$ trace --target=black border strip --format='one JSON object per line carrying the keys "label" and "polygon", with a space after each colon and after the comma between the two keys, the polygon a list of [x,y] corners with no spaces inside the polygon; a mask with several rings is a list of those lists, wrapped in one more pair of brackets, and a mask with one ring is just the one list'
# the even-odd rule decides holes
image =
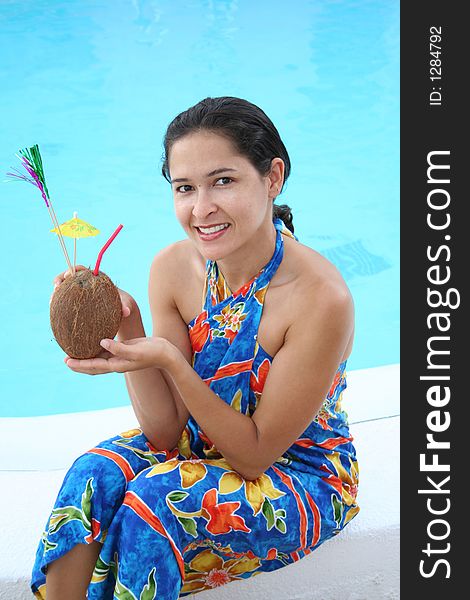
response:
{"label": "black border strip", "polygon": [[467,518],[469,497],[467,467],[470,462],[470,446],[465,443],[469,392],[466,374],[470,369],[467,357],[467,333],[470,329],[465,317],[469,270],[464,268],[470,254],[467,245],[469,234],[465,215],[470,199],[463,183],[470,169],[466,164],[465,132],[468,128],[468,109],[464,111],[466,81],[469,77],[468,59],[463,59],[468,33],[462,11],[463,3],[427,1],[401,3],[401,315],[401,597],[406,600],[421,597],[431,600],[445,598],[447,593],[468,589],[464,577],[468,553],[466,540],[469,530]]}

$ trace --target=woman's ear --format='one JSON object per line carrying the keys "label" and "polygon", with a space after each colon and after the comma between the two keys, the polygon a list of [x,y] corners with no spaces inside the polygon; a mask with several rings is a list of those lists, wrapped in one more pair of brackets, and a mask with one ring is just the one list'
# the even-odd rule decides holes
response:
{"label": "woman's ear", "polygon": [[284,170],[285,168],[283,160],[277,157],[272,159],[271,164],[271,169],[268,175],[269,186],[268,187],[268,196],[274,199],[281,191],[284,179]]}

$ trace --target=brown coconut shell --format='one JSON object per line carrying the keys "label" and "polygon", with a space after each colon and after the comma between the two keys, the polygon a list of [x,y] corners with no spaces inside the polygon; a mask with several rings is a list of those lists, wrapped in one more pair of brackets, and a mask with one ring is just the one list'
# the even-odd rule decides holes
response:
{"label": "brown coconut shell", "polygon": [[122,319],[122,306],[118,289],[107,275],[101,271],[95,276],[91,270],[83,269],[69,276],[60,284],[53,294],[50,305],[50,321],[53,333],[57,342],[69,357],[79,359],[94,358],[104,350],[99,342],[104,338],[113,339],[117,333]]}

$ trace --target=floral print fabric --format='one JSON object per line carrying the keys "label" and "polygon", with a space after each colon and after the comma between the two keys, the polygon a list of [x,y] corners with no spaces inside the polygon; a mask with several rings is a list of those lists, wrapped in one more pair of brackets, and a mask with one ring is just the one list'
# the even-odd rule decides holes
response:
{"label": "floral print fabric", "polygon": [[[89,544],[94,540],[103,544],[88,590],[88,600],[171,600],[278,569],[298,560],[341,531],[360,509],[357,503],[358,466],[346,415],[341,406],[343,391],[347,387],[345,361],[340,364],[322,408],[299,439],[255,481],[245,480],[229,465],[191,415],[175,450],[157,451],[139,428],[125,432],[101,443],[76,459],[66,475],[38,546],[30,587],[37,598],[46,599],[46,570],[49,563],[62,556],[78,543]],[[272,359],[258,343],[257,336],[266,290],[283,257],[283,236],[295,237],[279,219],[275,219],[276,243],[273,257],[258,274],[233,294],[228,287],[215,261],[207,261],[204,309],[188,326],[193,353],[192,366],[211,389],[235,410],[252,416],[261,396]]]}

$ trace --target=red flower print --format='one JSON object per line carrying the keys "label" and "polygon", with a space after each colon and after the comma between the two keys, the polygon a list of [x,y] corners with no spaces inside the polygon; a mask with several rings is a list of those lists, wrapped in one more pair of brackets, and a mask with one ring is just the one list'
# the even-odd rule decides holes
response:
{"label": "red flower print", "polygon": [[204,346],[209,336],[210,329],[210,325],[206,320],[208,315],[207,311],[203,311],[197,318],[193,326],[190,327],[189,334],[191,345],[194,352],[200,352]]}
{"label": "red flower print", "polygon": [[124,497],[122,505],[127,506],[131,509],[156,532],[168,539],[176,559],[183,582],[185,575],[184,566],[184,560],[178,547],[171,536],[166,530],[163,524],[156,514],[152,512],[149,506],[138,496],[131,490],[127,490]]}
{"label": "red flower print", "polygon": [[326,482],[330,485],[341,495],[343,486],[341,479],[337,476],[324,464],[320,465],[320,470],[327,472],[327,477],[322,477],[322,480]]}
{"label": "red flower print", "polygon": [[332,450],[338,446],[354,441],[352,436],[345,438],[347,437],[337,436],[339,437],[328,438],[321,442],[316,442],[309,438],[300,438],[296,440],[295,444],[305,448],[309,448],[313,446],[316,446],[330,450]]}
{"label": "red flower print", "polygon": [[223,336],[229,340],[229,345],[232,343],[238,332],[239,331],[234,331],[230,329],[226,328]]}
{"label": "red flower print", "polygon": [[213,488],[205,493],[202,502],[202,514],[208,521],[206,528],[210,533],[217,535],[227,533],[233,530],[238,530],[248,532],[252,531],[247,527],[243,518],[233,513],[241,506],[241,502],[231,502],[217,503],[217,490]]}
{"label": "red flower print", "polygon": [[268,560],[273,560],[277,558],[277,549],[275,548],[270,548],[268,552],[266,558]]}
{"label": "red flower print", "polygon": [[307,547],[307,525],[308,521],[306,508],[302,498],[295,487],[293,478],[276,467],[272,466],[273,470],[279,475],[283,483],[290,489],[294,496],[296,501],[300,521],[299,524],[300,544],[302,548]]}
{"label": "red flower print", "polygon": [[106,457],[113,461],[121,470],[127,482],[131,481],[136,475],[130,463],[121,455],[117,452],[112,451],[105,448],[100,448],[96,447],[89,450],[88,449],[88,453],[98,454]]}
{"label": "red flower print", "polygon": [[327,397],[328,399],[332,398],[339,383],[342,375],[340,371],[337,371],[333,382],[328,393]]}
{"label": "red flower print", "polygon": [[225,571],[227,570],[213,568],[209,573],[206,578],[206,583],[210,588],[219,587],[231,581],[230,575]]}
{"label": "red flower print", "polygon": [[254,276],[252,279],[241,287],[234,293],[234,297],[241,295],[245,297],[251,286],[255,278]]}
{"label": "red flower print", "polygon": [[331,430],[332,432],[333,428],[328,424],[328,420],[333,417],[332,416],[329,412],[325,406],[323,406],[314,419],[314,422],[318,423],[324,430]]}
{"label": "red flower print", "polygon": [[209,385],[212,381],[222,379],[226,377],[230,377],[246,371],[250,371],[252,367],[253,359],[243,361],[239,362],[232,362],[222,366],[218,369],[213,377],[203,380]]}
{"label": "red flower print", "polygon": [[320,538],[321,526],[321,514],[319,510],[317,505],[307,490],[306,493],[307,501],[312,511],[314,518],[314,527],[313,536],[311,544],[311,547],[315,546]]}
{"label": "red flower print", "polygon": [[97,519],[92,518],[91,523],[91,532],[89,535],[85,537],[86,542],[90,544],[94,541],[93,540],[97,538],[101,531],[101,526],[100,521],[96,520]]}
{"label": "red flower print", "polygon": [[270,363],[268,359],[265,359],[259,366],[256,374],[252,371],[250,378],[250,386],[253,391],[258,393],[262,393],[265,383],[270,367]]}

